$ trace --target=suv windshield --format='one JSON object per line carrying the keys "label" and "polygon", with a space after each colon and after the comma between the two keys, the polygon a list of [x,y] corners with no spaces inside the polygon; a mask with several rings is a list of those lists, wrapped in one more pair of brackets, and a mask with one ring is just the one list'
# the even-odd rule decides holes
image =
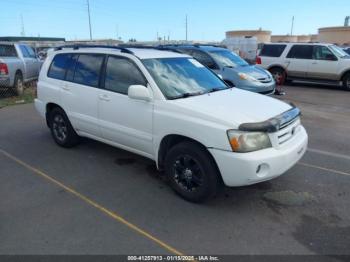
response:
{"label": "suv windshield", "polygon": [[193,58],[162,58],[158,59],[146,59],[142,61],[152,76],[162,92],[168,99],[172,99],[183,98],[191,96],[199,95],[211,92],[223,90],[228,88],[223,81],[219,79],[216,75]]}
{"label": "suv windshield", "polygon": [[335,55],[341,58],[349,56],[349,54],[347,54],[344,50],[339,47],[335,45],[332,45],[328,47],[333,51],[333,52]]}
{"label": "suv windshield", "polygon": [[222,66],[227,67],[233,67],[248,66],[249,64],[244,60],[238,56],[231,52],[227,50],[220,50],[216,51],[210,51],[210,53]]}

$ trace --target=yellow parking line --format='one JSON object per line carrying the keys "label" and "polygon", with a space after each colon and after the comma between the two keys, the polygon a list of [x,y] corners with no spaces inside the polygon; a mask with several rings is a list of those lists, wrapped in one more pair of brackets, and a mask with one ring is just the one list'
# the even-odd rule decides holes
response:
{"label": "yellow parking line", "polygon": [[95,202],[87,197],[81,194],[68,186],[67,186],[62,183],[39,170],[22,161],[16,157],[5,151],[0,148],[0,152],[7,157],[22,166],[28,169],[38,175],[46,179],[67,191],[74,195],[88,204],[94,207],[100,211],[107,215],[143,236],[154,242],[163,248],[167,250],[176,255],[182,256],[184,254],[179,251],[157,238],[153,236],[149,233],[137,226],[129,222],[125,219],[119,215],[112,211],[111,211]]}
{"label": "yellow parking line", "polygon": [[336,170],[335,169],[331,169],[315,165],[309,164],[302,162],[297,163],[302,166],[308,167],[310,168],[314,168],[325,171],[331,172],[337,174],[343,175],[350,176],[350,173],[345,172]]}

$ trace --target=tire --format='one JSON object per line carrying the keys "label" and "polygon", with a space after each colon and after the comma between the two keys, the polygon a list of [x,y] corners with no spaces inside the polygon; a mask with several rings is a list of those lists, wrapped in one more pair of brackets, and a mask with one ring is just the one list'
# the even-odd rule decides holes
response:
{"label": "tire", "polygon": [[65,148],[69,148],[73,147],[79,143],[79,137],[72,126],[67,116],[64,111],[60,108],[56,107],[57,108],[52,109],[48,116],[49,118],[49,125],[53,139],[58,145]]}
{"label": "tire", "polygon": [[276,68],[272,68],[269,70],[275,80],[277,84],[278,85],[282,85],[286,83],[286,74],[285,70],[282,69],[282,68],[274,67]]}
{"label": "tire", "polygon": [[188,201],[196,203],[201,203],[215,196],[220,188],[220,174],[214,161],[207,150],[194,142],[183,142],[174,146],[167,154],[165,160],[165,173],[172,189],[183,198]]}
{"label": "tire", "polygon": [[344,89],[347,89],[345,90],[350,91],[350,73],[347,73],[343,78],[343,85]]}
{"label": "tire", "polygon": [[22,73],[16,73],[14,81],[14,87],[13,87],[17,96],[19,96],[23,95],[24,91],[24,87],[23,78],[21,74]]}

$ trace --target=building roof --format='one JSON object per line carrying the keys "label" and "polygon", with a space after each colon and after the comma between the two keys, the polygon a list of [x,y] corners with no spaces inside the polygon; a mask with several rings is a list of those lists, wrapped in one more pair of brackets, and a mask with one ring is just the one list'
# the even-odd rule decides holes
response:
{"label": "building roof", "polygon": [[52,41],[54,42],[61,41],[65,41],[65,38],[46,37],[31,37],[13,36],[2,36],[4,37],[0,37],[0,41],[16,42],[23,41],[44,41],[48,42]]}

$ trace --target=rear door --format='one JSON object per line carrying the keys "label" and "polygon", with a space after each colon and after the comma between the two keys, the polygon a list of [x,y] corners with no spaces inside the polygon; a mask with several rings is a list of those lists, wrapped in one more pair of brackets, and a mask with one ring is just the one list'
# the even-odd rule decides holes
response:
{"label": "rear door", "polygon": [[291,48],[285,59],[284,63],[287,70],[288,76],[293,77],[302,78],[306,78],[307,76],[307,72],[312,58],[313,50],[313,46],[311,45],[295,45],[291,47]]}
{"label": "rear door", "polygon": [[323,46],[317,45],[313,47],[313,56],[311,61],[310,62],[308,70],[307,75],[308,78],[328,80],[338,80],[339,77],[337,73],[338,69],[339,62],[338,59],[333,53],[327,46]]}
{"label": "rear door", "polygon": [[66,66],[67,69],[65,77],[65,81],[62,82],[61,89],[61,99],[63,107],[75,129],[78,131],[94,137],[101,137],[98,118],[98,97],[102,66],[106,55],[98,54],[72,54]]}
{"label": "rear door", "polygon": [[134,61],[124,57],[114,56],[109,56],[106,62],[105,76],[103,86],[104,88],[99,90],[99,119],[103,138],[131,150],[149,156],[153,156],[153,137],[152,133],[153,119],[153,102],[135,100],[128,97],[128,90],[130,85],[140,85],[147,86],[147,80]]}

